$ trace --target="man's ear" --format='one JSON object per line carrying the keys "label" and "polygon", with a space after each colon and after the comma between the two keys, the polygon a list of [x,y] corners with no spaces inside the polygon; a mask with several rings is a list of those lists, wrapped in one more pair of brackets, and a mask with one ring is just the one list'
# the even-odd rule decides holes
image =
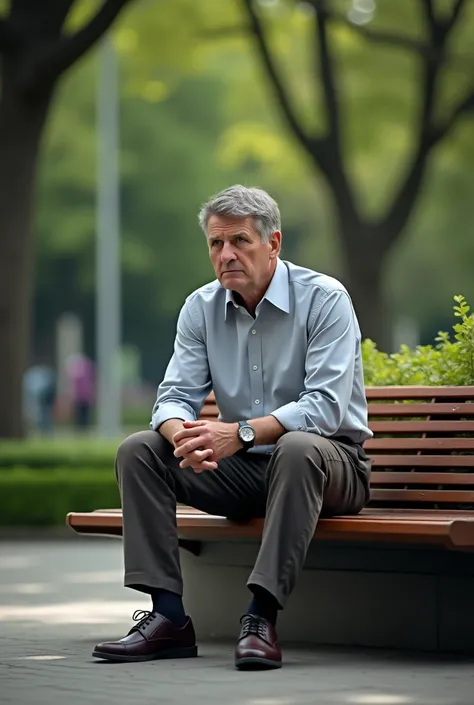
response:
{"label": "man's ear", "polygon": [[270,258],[272,259],[277,258],[281,250],[281,242],[282,236],[280,231],[274,231],[274,233],[270,236],[269,240],[269,244],[271,248],[270,253]]}

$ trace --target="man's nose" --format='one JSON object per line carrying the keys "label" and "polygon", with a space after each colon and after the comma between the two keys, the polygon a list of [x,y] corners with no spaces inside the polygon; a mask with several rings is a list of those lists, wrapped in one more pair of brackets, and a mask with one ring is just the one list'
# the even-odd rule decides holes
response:
{"label": "man's nose", "polygon": [[222,248],[221,253],[221,260],[224,265],[236,259],[235,253],[233,248],[231,244],[227,242],[225,242]]}

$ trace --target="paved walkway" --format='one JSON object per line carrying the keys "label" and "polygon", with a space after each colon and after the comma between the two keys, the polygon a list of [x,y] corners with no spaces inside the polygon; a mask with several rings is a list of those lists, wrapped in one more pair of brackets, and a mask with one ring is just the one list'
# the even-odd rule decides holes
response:
{"label": "paved walkway", "polygon": [[114,540],[75,539],[64,541],[2,541],[0,547],[0,704],[6,705],[34,703],[40,705],[75,705],[90,703],[159,705],[308,705],[472,705],[474,701],[474,660],[447,658],[371,650],[322,648],[313,650],[285,648],[285,666],[281,671],[242,674],[232,667],[233,644],[202,644],[200,659],[136,664],[108,664],[91,659],[92,646],[99,640],[121,636],[128,629],[133,609],[148,607],[148,600],[121,587],[122,575],[121,543]]}

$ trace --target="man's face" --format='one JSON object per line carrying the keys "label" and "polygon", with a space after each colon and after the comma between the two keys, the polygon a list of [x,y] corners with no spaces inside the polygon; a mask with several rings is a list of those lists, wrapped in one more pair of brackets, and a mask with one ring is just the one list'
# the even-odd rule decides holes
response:
{"label": "man's face", "polygon": [[260,291],[265,291],[272,277],[280,248],[281,236],[278,231],[273,234],[267,243],[263,243],[256,229],[252,217],[240,218],[212,215],[209,220],[207,229],[210,258],[217,277],[224,288],[233,290],[238,293],[244,298]]}

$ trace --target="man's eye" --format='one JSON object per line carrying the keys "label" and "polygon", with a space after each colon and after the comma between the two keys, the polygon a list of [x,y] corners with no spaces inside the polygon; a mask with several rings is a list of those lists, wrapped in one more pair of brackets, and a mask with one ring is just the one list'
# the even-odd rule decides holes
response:
{"label": "man's eye", "polygon": [[237,236],[236,241],[239,242],[246,242],[246,238],[242,236]]}
{"label": "man's eye", "polygon": [[211,242],[211,246],[213,247],[220,246],[222,242],[221,240],[214,240]]}

